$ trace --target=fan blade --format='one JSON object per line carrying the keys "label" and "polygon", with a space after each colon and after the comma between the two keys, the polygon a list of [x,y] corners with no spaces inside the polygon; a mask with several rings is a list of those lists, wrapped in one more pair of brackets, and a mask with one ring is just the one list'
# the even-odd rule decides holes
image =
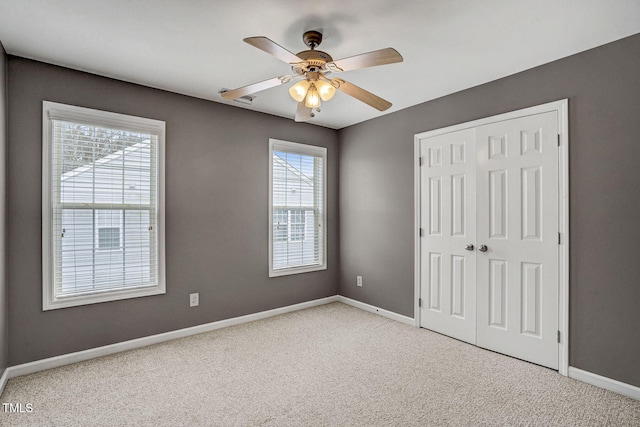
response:
{"label": "fan blade", "polygon": [[266,37],[260,36],[258,37],[253,37],[245,38],[243,41],[287,63],[292,64],[303,62],[299,57]]}
{"label": "fan blade", "polygon": [[378,109],[379,111],[383,111],[391,107],[391,103],[359,87],[353,84],[340,79],[335,78],[331,79],[332,83],[337,89],[357,99],[362,102],[367,104],[374,108]]}
{"label": "fan blade", "polygon": [[327,63],[324,67],[333,72],[347,71],[369,67],[401,62],[402,62],[403,58],[394,48],[386,48],[371,52],[353,56]]}
{"label": "fan blade", "polygon": [[305,106],[304,101],[298,103],[297,108],[295,119],[296,122],[305,122],[311,119],[312,117],[312,109]]}
{"label": "fan blade", "polygon": [[247,95],[251,94],[268,89],[275,86],[288,82],[290,79],[287,82],[283,81],[282,77],[276,77],[271,79],[246,86],[221,93],[221,96],[225,99],[229,100],[233,100],[241,97]]}

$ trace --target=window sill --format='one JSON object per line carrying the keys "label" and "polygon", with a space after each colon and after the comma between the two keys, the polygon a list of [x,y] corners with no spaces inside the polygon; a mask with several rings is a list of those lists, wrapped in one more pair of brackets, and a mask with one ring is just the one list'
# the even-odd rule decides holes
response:
{"label": "window sill", "polygon": [[277,277],[297,274],[325,270],[327,269],[327,266],[324,264],[320,265],[316,265],[299,267],[285,268],[279,269],[273,270],[275,269],[270,269],[269,273],[269,277]]}
{"label": "window sill", "polygon": [[56,309],[72,307],[119,300],[129,299],[155,295],[166,294],[165,286],[148,286],[138,288],[114,291],[106,291],[98,293],[58,298],[49,300],[45,295],[43,301],[43,311],[47,311]]}

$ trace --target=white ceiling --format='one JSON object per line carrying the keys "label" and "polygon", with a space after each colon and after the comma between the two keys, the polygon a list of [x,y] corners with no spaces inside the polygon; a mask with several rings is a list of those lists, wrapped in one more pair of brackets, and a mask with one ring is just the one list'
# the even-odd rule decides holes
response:
{"label": "white ceiling", "polygon": [[323,105],[322,111],[311,122],[328,127],[338,129],[512,74],[640,32],[640,0],[321,0],[317,1],[273,0],[0,0],[0,39],[7,53],[292,119],[297,108],[284,87],[276,87],[259,93],[251,106],[223,100],[217,93],[223,88],[230,89],[290,73],[288,65],[243,42],[247,36],[265,36],[295,53],[306,49],[301,39],[303,31],[315,29],[325,34],[321,48],[337,59],[392,46],[405,57],[402,63],[345,72],[339,76],[392,102],[394,106],[382,113],[342,93]]}

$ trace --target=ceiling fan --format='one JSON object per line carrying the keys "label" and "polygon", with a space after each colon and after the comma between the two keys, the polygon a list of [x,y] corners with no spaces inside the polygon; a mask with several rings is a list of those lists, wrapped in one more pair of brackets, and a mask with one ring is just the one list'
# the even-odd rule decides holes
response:
{"label": "ceiling fan", "polygon": [[402,62],[402,57],[394,48],[387,48],[349,57],[334,61],[328,53],[314,49],[322,42],[322,34],[317,31],[308,31],[303,34],[303,41],[310,49],[294,54],[266,37],[254,37],[244,38],[245,42],[291,65],[294,75],[285,75],[231,90],[221,92],[221,96],[225,99],[232,100],[296,80],[303,79],[289,88],[289,92],[291,96],[298,104],[295,121],[307,121],[314,117],[313,109],[319,112],[321,101],[328,101],[334,96],[336,89],[378,110],[383,111],[391,107],[391,103],[351,83],[339,78],[329,78],[329,74],[381,65]]}

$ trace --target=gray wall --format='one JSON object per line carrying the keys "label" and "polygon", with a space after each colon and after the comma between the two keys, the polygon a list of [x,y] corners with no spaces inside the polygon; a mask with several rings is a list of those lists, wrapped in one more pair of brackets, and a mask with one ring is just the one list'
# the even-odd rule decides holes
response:
{"label": "gray wall", "polygon": [[0,41],[0,377],[8,365],[7,361],[8,351],[8,309],[7,300],[6,261],[7,257],[6,248],[6,213],[7,209],[6,200],[7,193],[6,188],[6,177],[7,125],[6,121],[7,117],[7,58],[3,47]]}
{"label": "gray wall", "polygon": [[[413,211],[413,136],[417,133],[569,97],[570,156],[570,365],[640,387],[640,308],[640,263],[637,258],[640,239],[640,73],[640,34],[620,41],[348,128],[340,130],[340,294],[408,316],[413,317],[414,290]],[[356,275],[364,275],[364,287],[356,287]]]}
{"label": "gray wall", "polygon": [[[127,83],[24,59],[8,56],[9,131],[8,172],[8,244],[11,249],[8,257],[9,297],[9,366],[53,356],[334,295],[337,289],[337,131]],[[166,250],[167,294],[42,312],[41,233],[41,186],[42,100],[65,103],[166,121]],[[268,279],[268,189],[269,137],[328,147],[328,270]],[[191,292],[200,292],[200,307],[189,309],[188,298]]]}

